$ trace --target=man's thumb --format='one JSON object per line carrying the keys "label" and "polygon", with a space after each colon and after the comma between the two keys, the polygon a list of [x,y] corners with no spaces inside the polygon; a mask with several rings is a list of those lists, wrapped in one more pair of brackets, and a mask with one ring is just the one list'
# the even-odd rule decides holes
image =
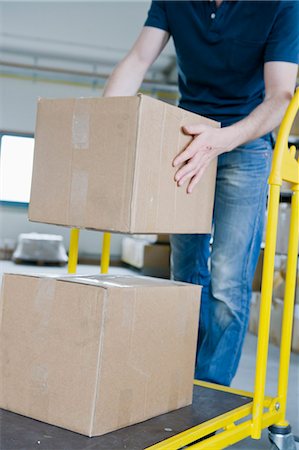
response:
{"label": "man's thumb", "polygon": [[203,132],[205,128],[205,125],[198,124],[200,125],[187,125],[183,126],[183,130],[185,134],[193,135],[197,135]]}

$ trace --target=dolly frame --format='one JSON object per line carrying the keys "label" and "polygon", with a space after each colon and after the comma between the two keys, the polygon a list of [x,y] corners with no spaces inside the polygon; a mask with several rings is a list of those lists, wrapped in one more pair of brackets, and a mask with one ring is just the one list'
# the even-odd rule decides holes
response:
{"label": "dolly frame", "polygon": [[[262,430],[273,425],[287,429],[286,408],[294,307],[294,300],[299,234],[299,163],[296,159],[296,147],[292,145],[289,150],[288,140],[293,122],[299,109],[299,87],[295,93],[287,109],[279,130],[274,151],[269,183],[268,222],[267,221],[262,282],[256,362],[254,392],[247,392],[211,383],[195,380],[193,384],[201,386],[252,398],[251,402],[214,418],[201,424],[148,447],[147,450],[176,450],[188,444],[190,449],[194,450],[223,449],[248,437],[255,439],[260,439]],[[274,268],[274,263],[276,244],[280,191],[283,180],[289,182],[292,190],[291,213],[287,261],[286,282],[284,298],[277,393],[273,398],[265,395],[266,376]],[[78,255],[79,229],[71,229],[68,273],[76,273]],[[103,238],[101,266],[101,273],[108,273],[110,252],[110,233],[105,232]],[[222,430],[210,438],[209,434]],[[203,441],[197,442],[202,437],[207,437]]]}

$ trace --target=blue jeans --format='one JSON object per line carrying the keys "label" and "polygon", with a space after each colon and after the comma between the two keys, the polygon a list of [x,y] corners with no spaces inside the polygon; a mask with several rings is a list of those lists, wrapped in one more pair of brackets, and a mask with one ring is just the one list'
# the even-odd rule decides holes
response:
{"label": "blue jeans", "polygon": [[229,386],[237,370],[248,322],[252,283],[262,240],[267,192],[267,181],[271,165],[272,147],[270,141],[260,138],[237,148],[231,152],[219,155],[213,221],[213,244],[210,252],[210,234],[195,235],[171,235],[172,256],[172,277],[176,280],[203,285],[195,374],[195,378]]}

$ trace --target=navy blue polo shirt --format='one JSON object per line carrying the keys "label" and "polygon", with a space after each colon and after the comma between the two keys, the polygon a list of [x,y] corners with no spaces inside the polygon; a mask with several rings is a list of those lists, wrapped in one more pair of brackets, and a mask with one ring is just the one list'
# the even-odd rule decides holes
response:
{"label": "navy blue polo shirt", "polygon": [[172,35],[176,51],[178,69],[180,98],[179,106],[183,108],[219,121],[225,126],[240,120],[249,114],[264,98],[263,66],[266,61],[283,61],[299,64],[299,1],[223,1],[217,9],[215,1],[184,1],[153,1],[151,5],[145,25],[166,30]]}

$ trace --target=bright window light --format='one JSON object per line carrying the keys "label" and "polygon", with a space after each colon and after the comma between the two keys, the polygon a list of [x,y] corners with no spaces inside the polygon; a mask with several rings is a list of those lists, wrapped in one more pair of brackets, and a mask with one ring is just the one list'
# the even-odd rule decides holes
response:
{"label": "bright window light", "polygon": [[1,140],[0,157],[0,201],[12,202],[29,203],[33,162],[34,138],[8,135],[3,135]]}

